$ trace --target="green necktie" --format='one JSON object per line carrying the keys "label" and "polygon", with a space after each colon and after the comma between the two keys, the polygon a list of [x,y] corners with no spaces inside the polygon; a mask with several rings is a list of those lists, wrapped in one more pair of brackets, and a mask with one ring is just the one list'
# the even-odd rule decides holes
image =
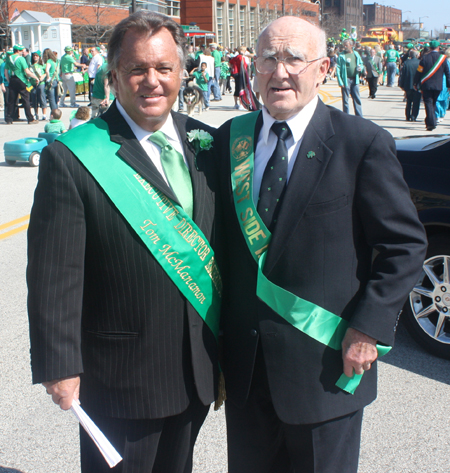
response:
{"label": "green necktie", "polygon": [[161,149],[161,160],[168,182],[178,199],[186,213],[192,218],[193,214],[193,195],[192,184],[189,172],[182,155],[169,144],[163,132],[157,131],[150,136],[149,140],[158,145]]}

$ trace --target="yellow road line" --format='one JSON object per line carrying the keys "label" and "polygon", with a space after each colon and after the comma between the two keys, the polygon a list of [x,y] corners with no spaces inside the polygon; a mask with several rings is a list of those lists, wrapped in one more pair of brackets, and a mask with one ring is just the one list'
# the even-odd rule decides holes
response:
{"label": "yellow road line", "polygon": [[[8,229],[15,226],[20,223],[25,222],[23,221],[29,220],[30,216],[29,214],[27,215],[19,218],[9,222],[0,225],[0,230]],[[2,233],[0,233],[0,239],[4,239],[15,234],[25,230],[28,228],[28,223],[25,224],[20,226],[16,228],[12,228],[12,229],[6,232]]]}
{"label": "yellow road line", "polygon": [[0,236],[0,240],[4,239],[8,237],[23,231],[27,229],[29,225],[28,223],[26,224],[21,226],[7,232],[1,234]]}

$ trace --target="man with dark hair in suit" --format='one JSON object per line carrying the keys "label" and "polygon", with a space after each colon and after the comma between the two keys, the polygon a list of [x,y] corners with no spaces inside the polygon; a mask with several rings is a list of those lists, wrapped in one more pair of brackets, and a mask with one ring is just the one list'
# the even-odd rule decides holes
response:
{"label": "man with dark hair in suit", "polygon": [[421,95],[414,87],[414,80],[416,72],[420,62],[418,58],[419,54],[418,50],[411,49],[408,54],[409,55],[409,59],[405,61],[401,70],[398,85],[406,93],[406,102],[405,113],[407,121],[417,121],[420,107]]}
{"label": "man with dark hair in suit", "polygon": [[[39,178],[29,226],[29,264],[27,269],[32,370],[34,383],[43,383],[56,404],[67,410],[78,396],[85,409],[124,458],[114,471],[141,473],[185,473],[191,471],[193,446],[210,404],[216,398],[218,371],[216,342],[221,283],[210,241],[214,230],[214,162],[205,152],[211,145],[211,128],[189,117],[170,112],[180,86],[185,57],[185,39],[181,27],[164,15],[142,10],[125,19],[114,28],[109,45],[109,75],[117,98],[103,116],[75,129],[45,149],[41,158]],[[105,473],[109,467],[83,430],[80,435],[82,472]]]}
{"label": "man with dark hair in suit", "polygon": [[220,190],[227,248],[224,256],[223,365],[227,395],[226,414],[230,473],[312,473],[357,472],[363,408],[376,398],[376,358],[392,347],[399,313],[408,293],[418,278],[426,249],[426,238],[402,175],[391,135],[371,122],[324,105],[316,96],[330,64],[325,50],[326,36],[322,30],[299,18],[287,16],[274,20],[259,36],[255,64],[260,92],[264,103],[262,111],[235,118],[218,129],[215,146],[219,161]]}
{"label": "man with dark hair in suit", "polygon": [[440,45],[439,41],[431,41],[430,46],[430,52],[423,56],[419,64],[414,80],[414,86],[415,90],[421,89],[426,113],[425,123],[427,131],[433,131],[436,127],[437,123],[436,112],[436,105],[437,99],[443,87],[443,75],[445,74],[447,80],[447,84],[450,84],[450,69],[448,64],[446,55],[440,52]]}

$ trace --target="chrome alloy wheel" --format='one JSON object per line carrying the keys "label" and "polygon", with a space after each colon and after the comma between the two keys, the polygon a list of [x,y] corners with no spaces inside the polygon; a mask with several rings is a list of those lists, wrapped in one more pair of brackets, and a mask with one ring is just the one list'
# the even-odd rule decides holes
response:
{"label": "chrome alloy wheel", "polygon": [[420,328],[430,337],[440,343],[446,344],[450,345],[450,256],[436,255],[426,260],[423,265],[423,270],[417,284],[411,292],[409,297],[411,310]]}

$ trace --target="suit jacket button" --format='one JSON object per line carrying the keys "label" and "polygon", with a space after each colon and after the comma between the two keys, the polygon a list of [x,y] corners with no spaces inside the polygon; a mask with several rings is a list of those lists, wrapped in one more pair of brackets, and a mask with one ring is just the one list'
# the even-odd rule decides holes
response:
{"label": "suit jacket button", "polygon": [[255,337],[259,334],[258,333],[255,329],[251,329],[250,331],[250,335],[253,337]]}

